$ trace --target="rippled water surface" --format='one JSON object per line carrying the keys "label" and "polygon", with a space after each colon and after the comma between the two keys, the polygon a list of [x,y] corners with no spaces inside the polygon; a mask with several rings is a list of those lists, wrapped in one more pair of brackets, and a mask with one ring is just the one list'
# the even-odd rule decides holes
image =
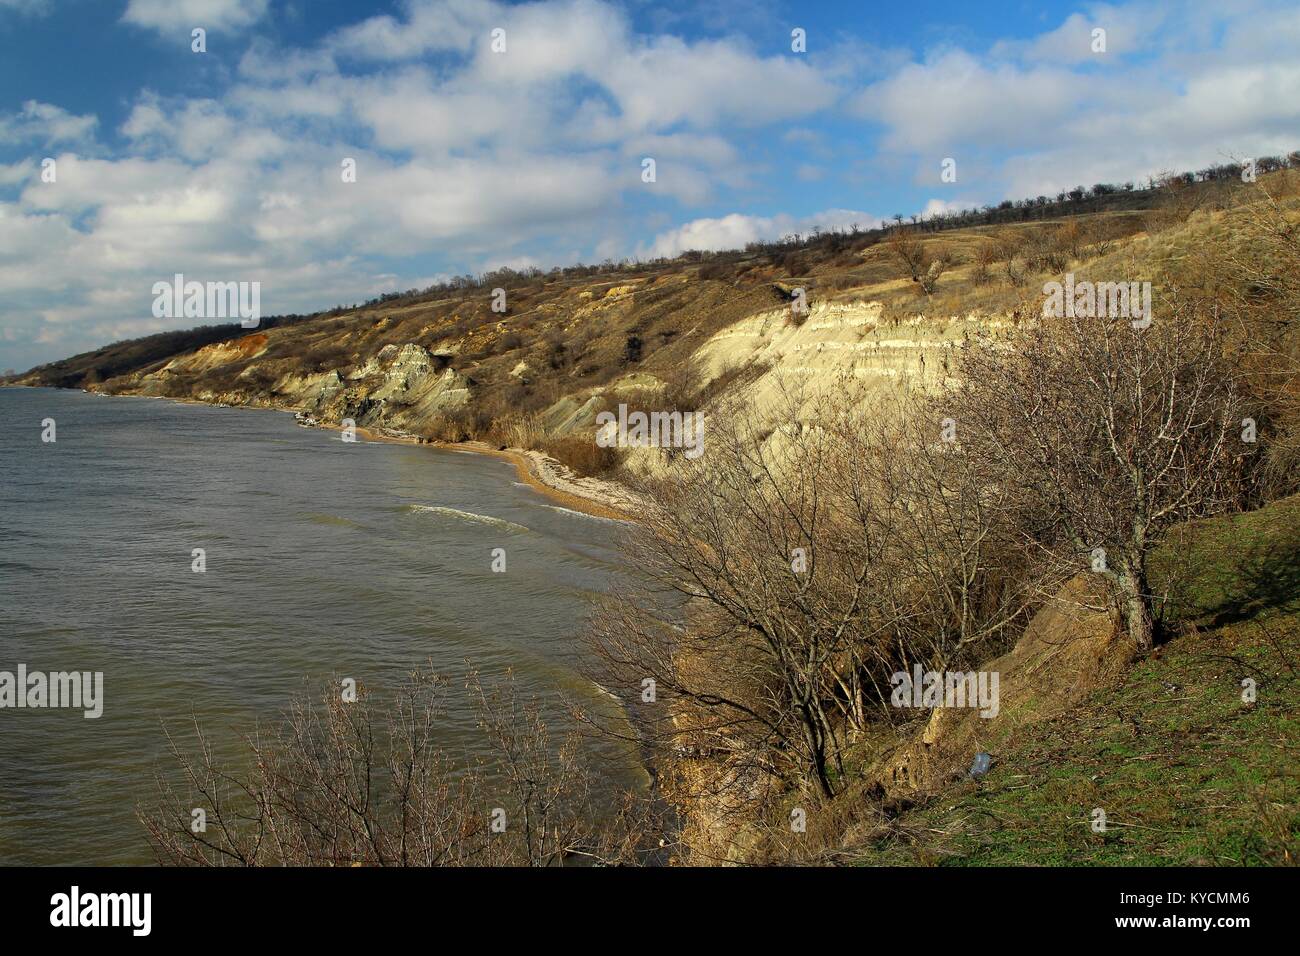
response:
{"label": "rippled water surface", "polygon": [[[464,675],[468,662],[489,676],[513,669],[522,688],[560,714],[564,697],[593,703],[601,692],[579,676],[581,626],[593,597],[610,586],[619,572],[618,523],[567,512],[517,481],[512,466],[494,459],[403,445],[341,441],[338,433],[298,428],[284,413],[198,406],[42,389],[0,389],[0,671],[103,671],[104,717],[90,721],[74,710],[0,709],[0,863],[151,863],[135,809],[156,796],[155,768],[170,769],[161,725],[178,726],[192,713],[225,740],[276,717],[307,680],[349,675],[368,685],[384,685],[429,662],[452,679]],[[479,744],[469,708],[453,700],[444,723],[445,746],[471,755]],[[491,550],[506,548],[507,573],[491,572]],[[610,772],[632,778],[631,758],[618,754]],[[55,419],[57,442],[41,442],[41,422]],[[206,550],[206,572],[190,570],[195,547]]]}

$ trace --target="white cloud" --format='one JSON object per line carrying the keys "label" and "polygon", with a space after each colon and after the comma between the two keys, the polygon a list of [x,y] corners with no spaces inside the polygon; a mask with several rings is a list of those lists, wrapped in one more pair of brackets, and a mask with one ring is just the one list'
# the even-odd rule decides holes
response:
{"label": "white cloud", "polygon": [[493,20],[500,22],[500,7],[494,3],[470,0],[410,0],[404,4],[408,15],[404,21],[388,15],[375,16],[340,30],[330,40],[327,47],[339,55],[363,59],[394,61],[411,59],[439,51],[469,51],[476,42],[485,42]]}
{"label": "white cloud", "polygon": [[926,219],[968,209],[980,207],[980,203],[967,200],[945,200],[937,198],[930,198],[920,214],[922,219]]}
{"label": "white cloud", "polygon": [[[262,280],[264,311],[302,311],[360,299],[370,290],[426,285],[429,272],[480,269],[487,263],[550,263],[734,247],[795,232],[879,223],[869,213],[830,209],[807,216],[735,214],[704,218],[691,205],[742,210],[746,200],[790,209],[786,191],[815,181],[820,195],[847,172],[878,184],[882,170],[903,184],[911,170],[936,194],[926,211],[1135,177],[1141,173],[1295,149],[1300,120],[1300,8],[1255,0],[1242,7],[1196,3],[1174,16],[1154,4],[1088,5],[1036,36],[977,50],[942,47],[905,60],[888,50],[859,70],[851,39],[816,56],[764,56],[741,37],[711,30],[706,40],[640,32],[624,8],[597,0],[544,0],[516,5],[483,0],[403,0],[392,15],[369,18],[302,49],[251,36],[233,75],[203,97],[139,93],[120,128],[96,141],[97,118],[36,101],[0,118],[0,140],[24,144],[0,164],[0,317],[7,349],[47,358],[158,327],[148,312],[151,282],[180,270],[204,278]],[[267,0],[131,0],[123,20],[156,31],[245,30],[270,14]],[[1099,61],[1077,52],[1094,24],[1108,29],[1108,54]],[[58,158],[58,183],[39,182],[39,148]],[[939,162],[957,158],[960,187],[938,187]],[[836,111],[877,122],[856,139]],[[657,160],[657,183],[640,182],[643,156]],[[507,53],[491,52],[490,32],[506,29]],[[357,182],[341,182],[340,162],[357,160]],[[856,75],[872,81],[846,97],[845,87]]]}
{"label": "white cloud", "polygon": [[[1026,42],[1003,42],[993,46],[992,55],[999,57],[1019,56],[1027,60],[1048,62],[1056,64],[1083,64],[1108,65],[1113,59],[1163,46],[1167,33],[1166,24],[1171,12],[1167,7],[1139,3],[1123,7],[1106,4],[1091,4],[1087,14],[1073,13],[1057,28]],[[1104,51],[1094,50],[1097,29],[1103,31]]]}
{"label": "white cloud", "polygon": [[713,251],[742,248],[747,244],[763,236],[772,234],[773,220],[734,213],[723,217],[697,219],[656,236],[647,251],[650,257],[671,257],[687,250]]}
{"label": "white cloud", "polygon": [[24,103],[20,111],[8,116],[0,115],[0,139],[8,139],[16,141],[34,141],[44,145],[83,141],[90,138],[98,122],[97,117],[90,115],[75,115],[55,105],[29,100]]}
{"label": "white cloud", "polygon": [[236,31],[244,29],[261,19],[267,12],[268,0],[130,0],[122,18],[123,22],[165,33],[182,31],[187,35],[192,28],[200,27],[210,31]]}
{"label": "white cloud", "polygon": [[865,230],[880,225],[880,218],[865,212],[841,209],[830,209],[803,217],[795,217],[785,214],[769,217],[753,216],[736,213],[716,218],[700,218],[660,233],[640,253],[649,258],[675,256],[690,250],[713,251],[740,249],[753,241],[778,239],[794,233],[806,234],[816,230],[844,230],[856,225]]}
{"label": "white cloud", "polygon": [[908,64],[894,75],[868,87],[857,97],[855,106],[864,116],[886,124],[885,148],[906,152],[952,155],[946,151],[963,144],[1012,148],[1041,143],[1057,133],[1056,127],[1068,119],[1070,112],[1086,102],[1095,87],[1065,70],[1052,67],[1023,67],[1008,63],[988,63],[964,51],[951,50],[930,57],[923,63]]}
{"label": "white cloud", "polygon": [[[760,57],[735,40],[704,40],[691,43],[672,36],[635,37],[624,12],[599,0],[565,0],[510,6],[483,0],[412,0],[405,21],[386,16],[373,18],[335,35],[327,45],[332,55],[402,62],[436,51],[459,51],[466,68],[439,88],[439,94],[469,98],[470,111],[457,113],[462,122],[474,115],[472,97],[497,101],[495,128],[502,133],[575,103],[563,82],[580,79],[604,91],[605,97],[590,97],[578,104],[581,124],[569,126],[566,131],[580,140],[607,143],[640,133],[666,131],[678,123],[706,129],[723,122],[752,127],[810,114],[833,103],[837,89],[806,62],[786,57]],[[506,52],[496,53],[490,47],[492,29],[506,30]],[[400,74],[408,84],[413,74]]]}
{"label": "white cloud", "polygon": [[[935,168],[943,156],[957,158],[964,188],[979,190],[985,199],[1054,193],[1074,185],[1131,180],[1164,169],[1192,169],[1238,157],[1294,150],[1300,122],[1300,66],[1293,53],[1300,40],[1300,9],[1258,1],[1237,9],[1195,4],[1175,17],[1153,5],[1097,5],[1033,39],[996,44],[987,55],[948,47],[936,50],[860,91],[850,102],[859,115],[884,125],[883,148],[897,157],[910,157],[924,170]],[[1087,45],[1093,25],[1107,28],[1107,54],[1095,56]]]}
{"label": "white cloud", "polygon": [[31,159],[10,164],[0,164],[0,187],[10,187],[15,186],[28,180],[35,174],[36,165]]}

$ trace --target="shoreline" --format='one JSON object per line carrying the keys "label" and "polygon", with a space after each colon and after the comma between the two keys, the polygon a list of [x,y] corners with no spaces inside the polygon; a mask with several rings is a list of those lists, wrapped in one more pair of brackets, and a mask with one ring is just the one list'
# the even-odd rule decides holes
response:
{"label": "shoreline", "polygon": [[[547,469],[539,467],[538,458],[544,459],[550,468],[566,468],[562,464],[540,452],[513,448],[499,449],[482,442],[472,441],[459,443],[427,442],[434,448],[461,453],[483,455],[511,463],[520,481],[565,508],[593,516],[626,523],[636,523],[636,519],[624,509],[622,500],[614,498],[611,492],[600,493],[592,490],[583,495],[547,482]],[[589,482],[597,479],[574,479]],[[613,484],[601,480],[602,485]]]}
{"label": "shoreline", "polygon": [[[355,426],[356,434],[368,441],[409,445],[452,453],[471,454],[494,458],[513,465],[519,481],[565,509],[600,518],[627,523],[636,523],[612,488],[598,490],[583,488],[581,493],[569,489],[576,484],[598,482],[607,486],[613,483],[589,478],[562,478],[557,471],[570,471],[564,465],[539,451],[519,448],[496,448],[482,441],[453,442],[435,441],[422,441],[418,438],[383,433],[371,427]],[[342,425],[322,422],[304,427],[342,431]],[[548,482],[548,478],[564,481],[564,487]]]}
{"label": "shoreline", "polygon": [[[593,517],[634,524],[635,497],[630,492],[608,481],[574,476],[566,466],[539,451],[519,448],[496,448],[482,441],[457,442],[423,441],[417,437],[387,434],[373,427],[356,426],[356,434],[367,441],[412,445],[443,451],[487,456],[513,464],[519,481],[563,508]],[[115,394],[79,388],[84,393],[107,397],[164,400],[182,404],[273,411],[291,415],[299,415],[301,410],[270,405],[234,405],[204,401],[196,398],[131,394]],[[342,425],[320,421],[303,427],[342,431]]]}

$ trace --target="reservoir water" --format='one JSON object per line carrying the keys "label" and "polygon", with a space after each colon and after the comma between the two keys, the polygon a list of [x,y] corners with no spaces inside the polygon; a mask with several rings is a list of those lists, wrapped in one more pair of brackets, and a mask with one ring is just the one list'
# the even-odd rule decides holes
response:
{"label": "reservoir water", "polygon": [[[489,679],[511,669],[521,690],[563,724],[567,702],[596,703],[602,691],[580,676],[582,624],[593,600],[622,574],[617,544],[625,525],[567,511],[518,481],[510,464],[482,456],[387,443],[342,441],[338,432],[301,428],[285,413],[191,405],[45,389],[0,389],[0,670],[103,672],[103,717],[90,720],[74,709],[0,708],[0,864],[125,864],[153,862],[135,810],[156,800],[155,772],[172,772],[162,727],[181,729],[192,713],[219,740],[231,742],[276,718],[307,685],[343,676],[381,687],[430,664],[453,684],[473,666]],[[449,697],[441,744],[472,759],[480,743],[471,708]],[[607,772],[626,783],[637,777],[634,757],[609,747]],[[505,549],[506,573],[491,570],[495,548]],[[45,419],[54,419],[55,442],[41,441]],[[195,549],[202,549],[205,571],[193,571]]]}

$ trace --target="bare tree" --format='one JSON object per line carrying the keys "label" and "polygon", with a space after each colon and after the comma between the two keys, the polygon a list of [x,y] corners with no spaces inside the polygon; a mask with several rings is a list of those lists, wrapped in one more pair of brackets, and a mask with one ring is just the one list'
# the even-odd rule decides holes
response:
{"label": "bare tree", "polygon": [[968,346],[960,366],[961,384],[944,400],[956,424],[963,455],[974,457],[1005,504],[1016,510],[1042,552],[1102,572],[1110,583],[1135,650],[1152,646],[1153,601],[1147,582],[1147,558],[1162,532],[1176,522],[1233,508],[1240,498],[1242,400],[1234,368],[1224,355],[1222,334],[1215,315],[1200,315],[1170,296],[1166,314],[1144,329],[1125,318],[1048,318],[1012,340],[979,339]]}
{"label": "bare tree", "polygon": [[1195,183],[1191,174],[1163,171],[1156,179],[1160,197],[1158,211],[1149,218],[1153,231],[1183,224],[1206,202],[1208,195],[1206,188]]}
{"label": "bare tree", "polygon": [[931,264],[931,258],[923,241],[917,237],[913,229],[900,226],[892,231],[886,241],[886,247],[904,266],[913,282],[921,282]]}
{"label": "bare tree", "polygon": [[1004,274],[1010,284],[1014,286],[1020,286],[1024,281],[1025,277],[1024,270],[1018,260],[1024,248],[1024,241],[1022,236],[1012,230],[1004,229],[995,236],[993,241],[996,252],[996,260],[1002,262]]}
{"label": "bare tree", "polygon": [[991,269],[999,260],[999,250],[996,241],[990,238],[986,238],[978,243],[975,249],[973,278],[976,283],[982,285],[988,283],[991,279]]}
{"label": "bare tree", "polygon": [[1087,238],[1084,226],[1076,219],[1070,219],[1060,225],[1053,236],[1053,242],[1060,251],[1071,259],[1078,260],[1082,257]]}
{"label": "bare tree", "polygon": [[810,400],[793,386],[770,419],[739,403],[711,412],[706,454],[669,481],[646,487],[646,498],[656,502],[631,558],[646,574],[639,585],[610,597],[595,619],[591,645],[603,666],[594,677],[623,697],[654,686],[655,702],[634,711],[641,738],[669,757],[685,754],[707,758],[719,768],[706,786],[762,795],[764,778],[774,785],[792,778],[828,797],[838,790],[848,739],[874,722],[899,719],[889,704],[891,674],[917,663],[938,667],[1004,642],[1025,620],[1031,593],[996,498],[975,485],[983,475],[941,442],[940,425],[923,402],[870,403],[846,380],[843,393]]}
{"label": "bare tree", "polygon": [[[811,780],[826,796],[833,792],[831,775],[844,743],[827,710],[831,689],[825,685],[826,665],[850,643],[872,541],[821,555],[833,513],[824,506],[825,479],[832,465],[831,436],[820,430],[791,427],[794,439],[765,442],[764,427],[748,408],[734,407],[711,413],[706,454],[695,463],[683,462],[683,474],[652,489],[658,505],[648,517],[649,533],[633,544],[635,562],[648,574],[646,586],[609,603],[596,618],[592,641],[604,665],[603,680],[621,688],[638,689],[648,680],[656,687],[656,706],[637,711],[645,735],[672,750],[684,748],[732,758],[731,784],[749,786],[755,773],[784,778],[789,771]],[[646,611],[668,602],[676,612],[660,616]]]}
{"label": "bare tree", "polygon": [[182,772],[179,784],[160,774],[160,804],[138,812],[160,863],[173,865],[420,866],[558,865],[573,857],[611,862],[635,862],[644,856],[650,804],[629,793],[621,805],[599,806],[593,801],[590,775],[572,735],[554,747],[535,703],[520,702],[512,679],[486,688],[475,676],[468,685],[495,759],[479,764],[455,763],[435,742],[441,722],[443,681],[431,673],[416,673],[389,697],[361,690],[356,701],[345,701],[336,684],[325,688],[317,699],[300,698],[277,729],[248,737],[246,759],[233,768],[220,762],[210,739],[195,721],[192,752],[169,733],[170,748]]}
{"label": "bare tree", "polygon": [[877,623],[869,630],[888,634],[892,655],[878,664],[909,666],[916,662],[935,669],[982,659],[1005,648],[1027,622],[1043,591],[1054,591],[1059,580],[1054,569],[1034,564],[1019,546],[1018,516],[1007,508],[978,461],[961,453],[954,420],[948,418],[943,402],[925,395],[899,394],[890,401],[872,403],[843,436],[847,447],[845,479],[875,504],[868,515],[877,520],[886,560],[875,567],[871,580],[873,598],[867,606]]}
{"label": "bare tree", "polygon": [[945,250],[930,260],[924,274],[920,276],[919,281],[922,291],[926,295],[930,295],[935,292],[940,278],[953,264],[952,256]]}

